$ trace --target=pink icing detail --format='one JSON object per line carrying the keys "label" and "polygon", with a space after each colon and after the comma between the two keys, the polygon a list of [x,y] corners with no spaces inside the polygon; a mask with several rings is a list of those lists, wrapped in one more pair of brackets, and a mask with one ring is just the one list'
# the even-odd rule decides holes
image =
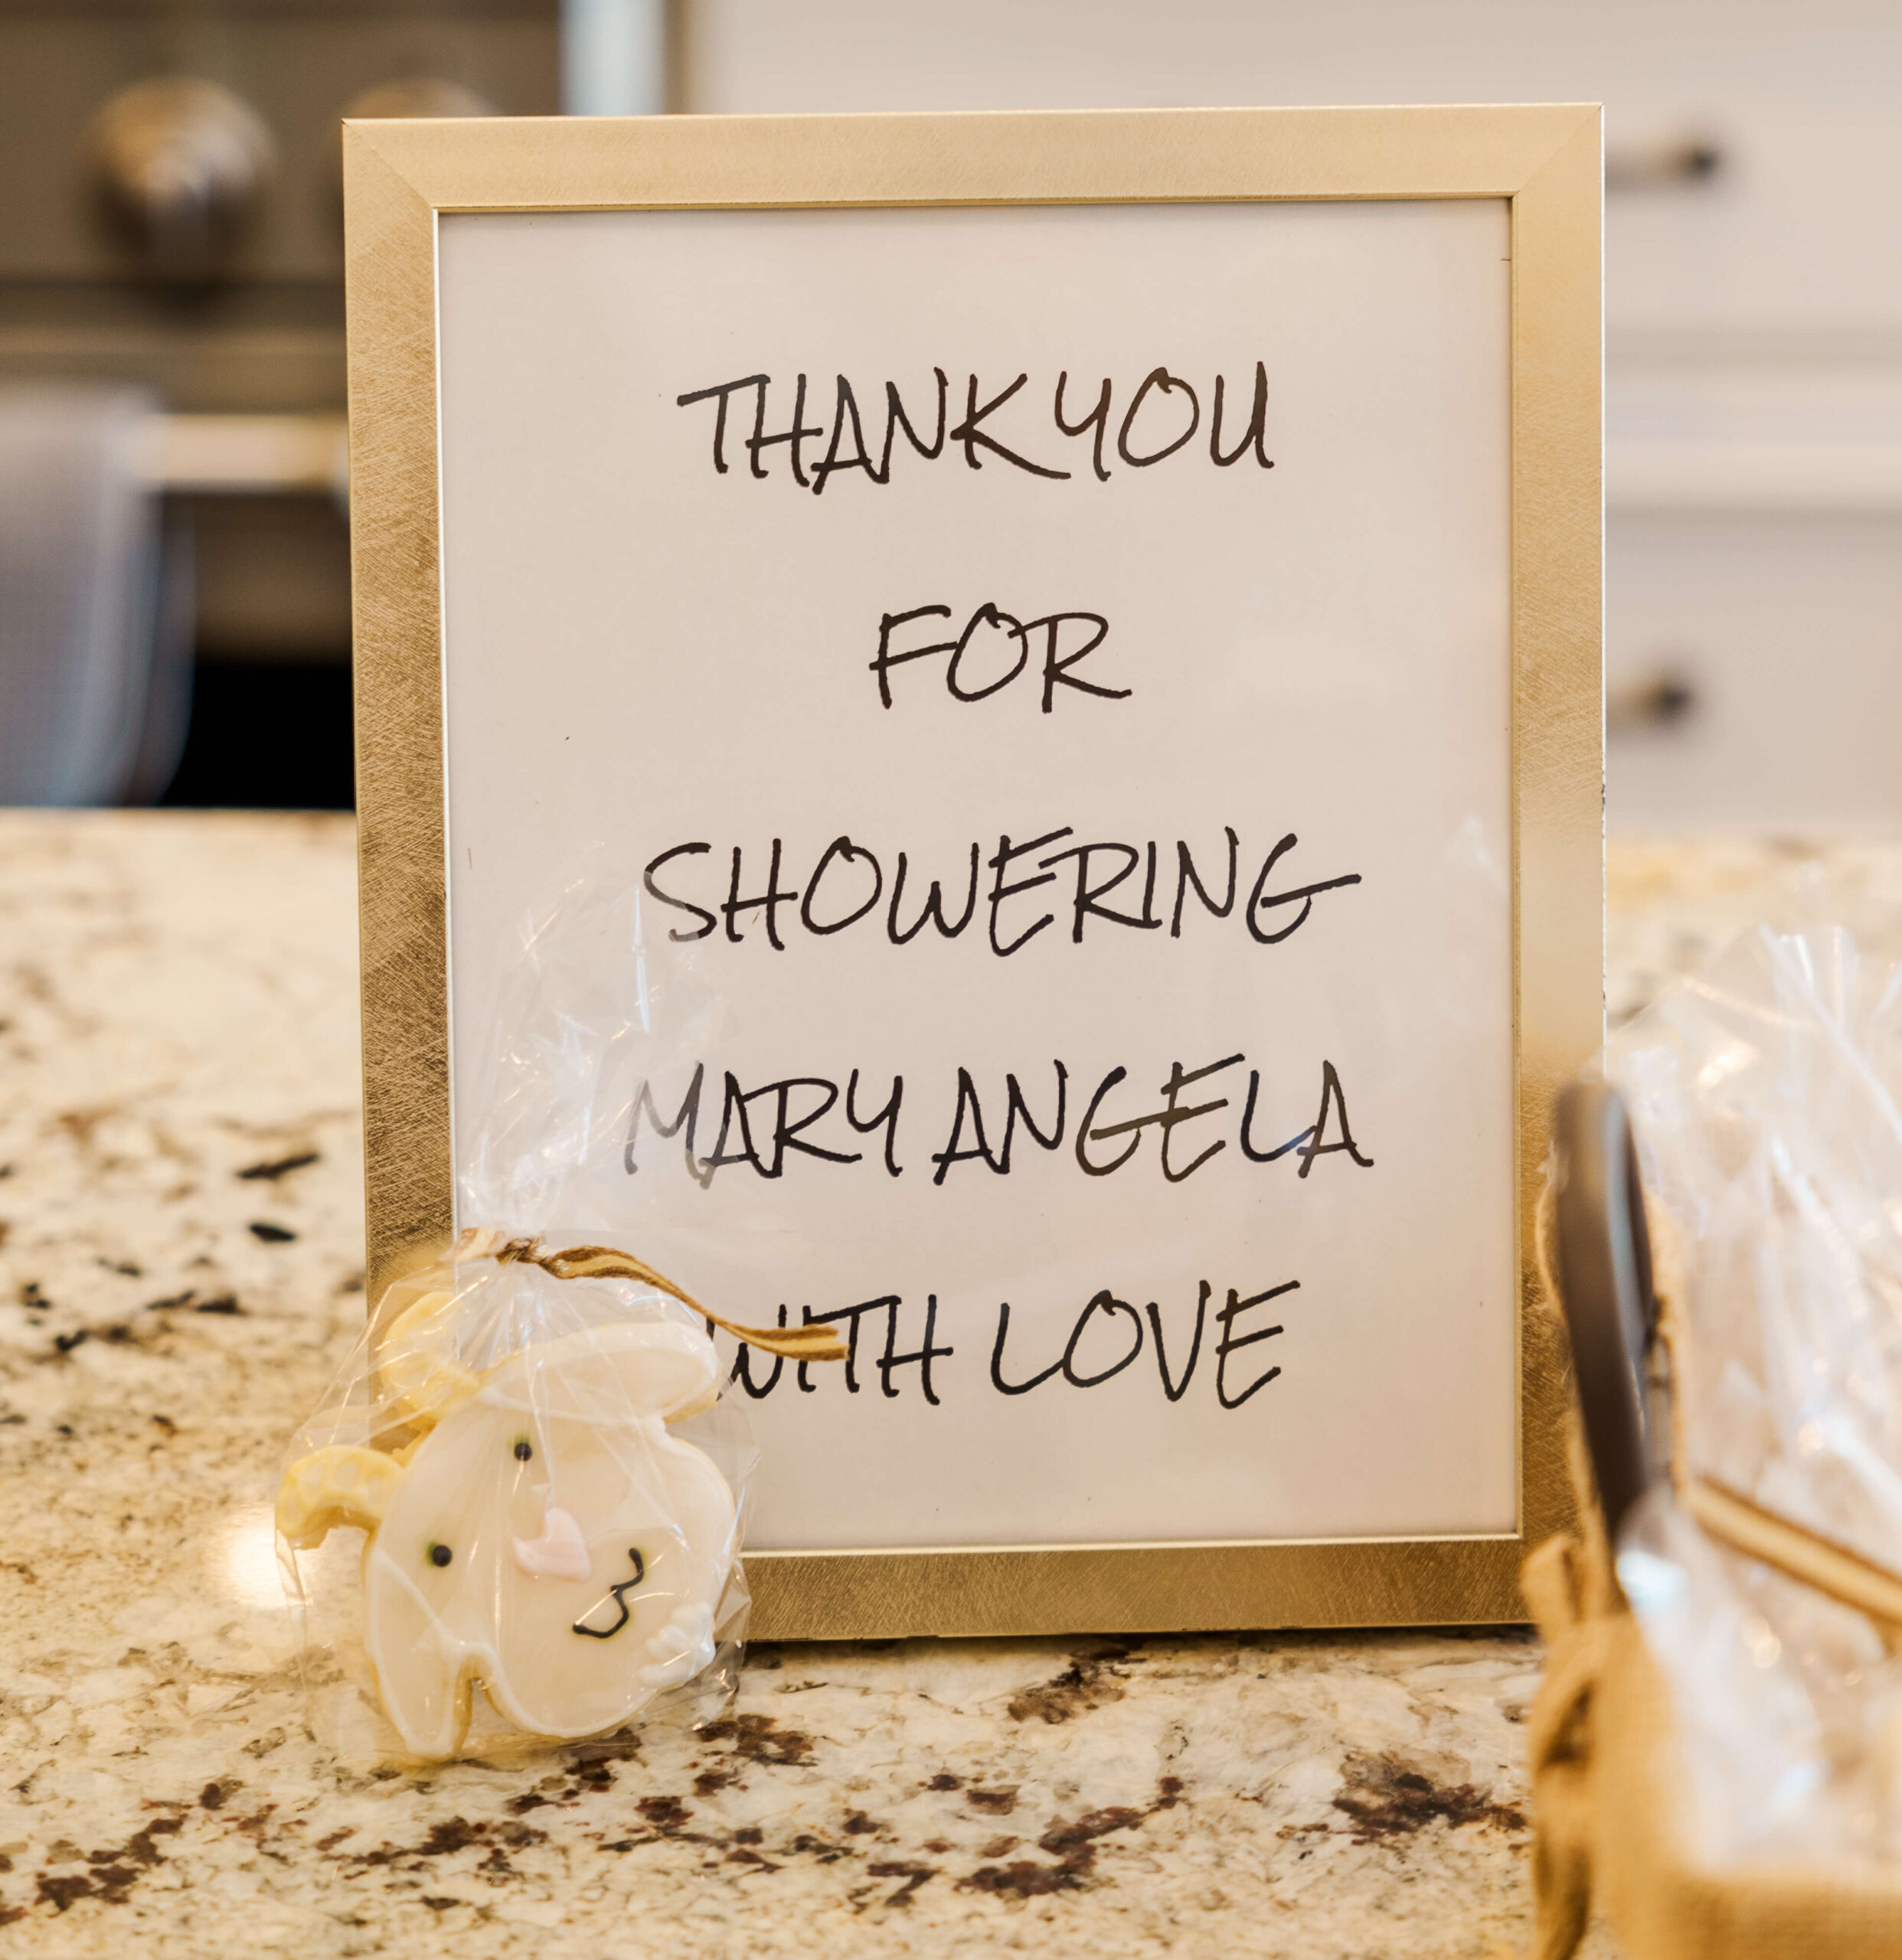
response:
{"label": "pink icing detail", "polygon": [[592,1562],[579,1524],[567,1511],[551,1506],[546,1511],[541,1537],[531,1540],[512,1540],[514,1557],[518,1567],[529,1575],[583,1581],[590,1576]]}

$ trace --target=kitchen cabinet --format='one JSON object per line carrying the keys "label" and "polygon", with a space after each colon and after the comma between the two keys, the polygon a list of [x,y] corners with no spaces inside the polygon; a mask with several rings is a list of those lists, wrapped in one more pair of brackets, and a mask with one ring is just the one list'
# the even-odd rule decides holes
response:
{"label": "kitchen cabinet", "polygon": [[1603,0],[1593,5],[1464,0],[1423,8],[1395,0],[1339,0],[1323,9],[1237,0],[1096,0],[1090,8],[972,0],[951,14],[868,0],[819,0],[792,11],[763,0],[695,0],[683,64],[692,107],[723,110],[1598,100],[1606,103],[1608,429],[1608,671],[1613,697],[1607,815],[1613,826],[1788,824],[1839,828],[1902,814],[1902,8],[1875,1]]}

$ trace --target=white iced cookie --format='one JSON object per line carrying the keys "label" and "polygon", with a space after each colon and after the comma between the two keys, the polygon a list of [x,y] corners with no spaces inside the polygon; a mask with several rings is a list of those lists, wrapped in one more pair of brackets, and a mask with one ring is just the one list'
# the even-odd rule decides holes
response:
{"label": "white iced cookie", "polygon": [[[408,1748],[424,1757],[452,1754],[465,1736],[477,1682],[503,1717],[528,1733],[557,1738],[585,1736],[623,1723],[660,1690],[691,1677],[712,1659],[714,1614],[729,1573],[736,1507],[726,1481],[702,1452],[668,1433],[665,1419],[705,1402],[717,1378],[714,1348],[696,1329],[665,1324],[613,1326],[528,1348],[500,1364],[446,1410],[395,1477],[371,1481],[376,1515],[345,1515],[333,1504],[325,1522],[362,1522],[372,1530],[365,1553],[366,1645],[384,1707]],[[299,1488],[294,1465],[285,1491],[299,1491],[292,1525],[322,1512],[322,1500]]]}

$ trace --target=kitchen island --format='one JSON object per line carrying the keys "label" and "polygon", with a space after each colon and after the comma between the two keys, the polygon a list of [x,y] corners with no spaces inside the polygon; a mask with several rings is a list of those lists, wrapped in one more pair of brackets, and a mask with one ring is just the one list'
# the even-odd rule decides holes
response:
{"label": "kitchen island", "polygon": [[[755,1646],[729,1716],[698,1734],[678,1729],[414,1772],[338,1762],[307,1730],[295,1620],[279,1589],[270,1514],[283,1444],[340,1364],[364,1316],[353,834],[348,818],[211,814],[0,812],[0,1949],[44,1955],[1072,1955],[1479,1957],[1522,1947],[1531,1926],[1524,1730],[1541,1654],[1523,1631]],[[1619,1018],[1788,887],[1804,853],[1793,846],[1719,842],[1614,849],[1610,1007]],[[1832,853],[1831,867],[1873,912],[1902,890],[1902,848],[1870,844]]]}

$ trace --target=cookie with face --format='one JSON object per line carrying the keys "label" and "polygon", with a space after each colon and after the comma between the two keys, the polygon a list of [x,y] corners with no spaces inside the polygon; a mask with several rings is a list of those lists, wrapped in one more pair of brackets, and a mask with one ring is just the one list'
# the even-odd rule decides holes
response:
{"label": "cookie with face", "polygon": [[[734,1494],[708,1457],[668,1430],[668,1419],[705,1405],[717,1384],[714,1348],[696,1329],[663,1323],[611,1326],[526,1348],[491,1370],[441,1414],[399,1467],[373,1451],[328,1451],[328,1468],[292,1465],[279,1515],[292,1544],[314,1542],[334,1522],[365,1523],[365,1644],[383,1707],[409,1749],[424,1757],[453,1754],[466,1733],[477,1684],[504,1719],[534,1735],[571,1739],[619,1726],[662,1689],[690,1678],[712,1660],[714,1616],[731,1566],[737,1519]],[[376,1515],[349,1515],[335,1503],[321,1517],[309,1497],[348,1483]],[[355,1458],[378,1458],[375,1476]]]}

